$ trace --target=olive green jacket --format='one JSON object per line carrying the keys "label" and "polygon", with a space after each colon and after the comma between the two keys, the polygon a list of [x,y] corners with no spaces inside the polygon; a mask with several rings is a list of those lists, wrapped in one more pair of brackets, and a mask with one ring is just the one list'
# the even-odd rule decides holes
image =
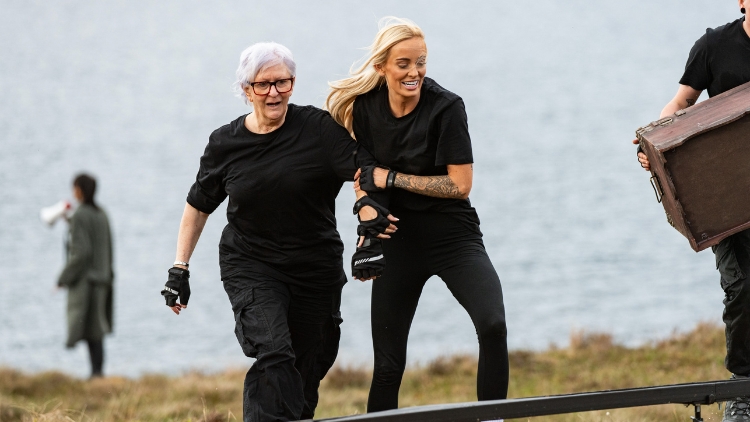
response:
{"label": "olive green jacket", "polygon": [[59,286],[68,288],[67,318],[68,326],[67,347],[73,347],[78,340],[101,340],[106,333],[112,332],[112,286],[114,278],[112,264],[112,238],[108,219],[105,211],[83,203],[76,211],[70,221],[67,262],[58,280]]}

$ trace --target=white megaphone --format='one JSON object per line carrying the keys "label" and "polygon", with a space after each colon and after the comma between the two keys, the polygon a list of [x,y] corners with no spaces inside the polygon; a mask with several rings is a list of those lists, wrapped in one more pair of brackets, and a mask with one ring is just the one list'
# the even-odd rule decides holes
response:
{"label": "white megaphone", "polygon": [[41,209],[40,214],[41,220],[50,226],[54,225],[56,221],[62,217],[68,219],[72,213],[72,207],[71,203],[65,200],[62,200],[51,206],[47,207]]}

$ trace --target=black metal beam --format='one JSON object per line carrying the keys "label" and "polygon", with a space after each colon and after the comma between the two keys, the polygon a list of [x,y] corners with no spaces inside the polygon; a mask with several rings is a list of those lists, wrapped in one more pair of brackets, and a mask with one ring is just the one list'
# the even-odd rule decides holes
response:
{"label": "black metal beam", "polygon": [[531,417],[600,410],[666,404],[711,404],[717,401],[723,401],[742,396],[750,396],[750,379],[743,379],[637,388],[540,397],[439,405],[421,406],[366,414],[319,420],[319,421],[344,422],[458,422]]}

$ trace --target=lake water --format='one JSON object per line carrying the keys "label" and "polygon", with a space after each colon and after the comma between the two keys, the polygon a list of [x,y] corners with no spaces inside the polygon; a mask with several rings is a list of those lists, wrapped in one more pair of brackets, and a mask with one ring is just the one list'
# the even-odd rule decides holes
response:
{"label": "lake water", "polygon": [[[55,2],[5,0],[0,15],[0,308],[0,364],[30,371],[57,369],[78,375],[88,374],[87,351],[82,344],[72,351],[64,350],[64,293],[53,289],[63,263],[63,223],[51,229],[39,222],[38,209],[70,196],[71,177],[82,169],[99,177],[99,201],[110,213],[116,242],[116,333],[106,340],[106,373],[133,376],[148,372],[179,373],[193,369],[210,371],[249,365],[234,337],[232,313],[219,278],[217,244],[225,219],[223,205],[210,219],[191,262],[191,307],[178,318],[165,307],[160,292],[173,259],[177,230],[185,199],[210,131],[250,110],[230,91],[240,51],[254,42],[272,40],[289,46],[299,66],[293,103],[322,105],[327,91],[326,81],[341,78],[374,37],[379,17],[393,15],[412,18],[426,31],[429,54],[428,75],[465,99],[474,149],[475,179],[471,199],[481,218],[486,247],[503,283],[511,349],[542,349],[551,344],[565,345],[574,330],[609,332],[624,344],[637,345],[694,327],[700,321],[721,323],[722,295],[711,252],[693,253],[685,239],[669,226],[630,144],[636,128],[653,120],[676,91],[689,49],[704,30],[739,18],[736,2],[715,0],[602,2],[594,1],[411,1],[382,0],[378,2],[165,1]],[[449,353],[476,352],[476,336],[471,321],[437,277],[425,288],[408,343],[411,364]],[[369,283],[351,282],[344,289],[342,337],[339,363],[371,364]],[[346,184],[337,203],[339,227],[346,244],[345,261],[351,256],[355,220],[350,213],[350,184]]]}

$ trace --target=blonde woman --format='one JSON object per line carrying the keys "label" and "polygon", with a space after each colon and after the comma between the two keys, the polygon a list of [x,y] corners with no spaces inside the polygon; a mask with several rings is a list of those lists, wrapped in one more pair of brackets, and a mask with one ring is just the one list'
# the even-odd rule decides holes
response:
{"label": "blonde woman", "polygon": [[466,115],[462,99],[425,76],[427,65],[427,49],[423,33],[417,25],[405,19],[385,18],[363,64],[347,78],[332,83],[326,106],[336,121],[350,131],[362,147],[368,150],[383,167],[362,166],[355,188],[390,195],[389,210],[399,217],[398,229],[382,246],[387,263],[381,276],[373,281],[372,310],[371,316],[375,362],[373,378],[368,401],[368,412],[397,408],[399,387],[405,367],[408,334],[423,286],[431,276],[438,275],[469,314],[476,328],[480,346],[477,391],[479,400],[503,399],[507,396],[508,376],[507,336],[501,283],[484,247],[477,214],[468,199],[472,185],[473,159]]}

